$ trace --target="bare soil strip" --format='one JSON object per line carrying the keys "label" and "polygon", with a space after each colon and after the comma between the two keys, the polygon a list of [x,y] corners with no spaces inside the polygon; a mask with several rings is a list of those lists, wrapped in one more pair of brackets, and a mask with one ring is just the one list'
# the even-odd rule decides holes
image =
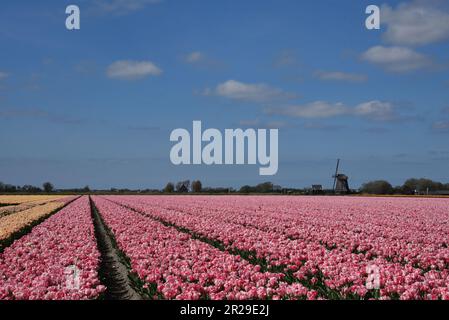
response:
{"label": "bare soil strip", "polygon": [[284,281],[290,284],[297,282],[300,283],[309,289],[318,291],[319,295],[326,298],[339,300],[344,298],[349,299],[358,299],[358,297],[343,297],[337,290],[327,287],[324,283],[323,275],[320,272],[317,276],[318,282],[314,284],[309,279],[301,280],[296,279],[291,271],[284,271],[282,266],[280,267],[273,267],[268,264],[265,258],[256,258],[255,252],[250,252],[242,250],[228,248],[225,244],[218,240],[208,238],[202,235],[196,233],[191,230],[154,216],[148,212],[142,212],[132,207],[106,198],[103,198],[117,205],[135,212],[162,224],[167,227],[173,228],[179,232],[188,234],[194,239],[201,241],[214,247],[221,251],[229,253],[229,254],[239,256],[243,259],[254,265],[259,265],[261,268],[261,272],[265,272],[284,273]]}
{"label": "bare soil strip", "polygon": [[107,288],[104,297],[105,300],[142,300],[142,298],[133,287],[130,280],[127,266],[122,261],[107,230],[106,226],[94,204],[90,197],[90,202],[95,231],[95,235],[97,239],[98,247],[101,254],[101,260],[99,273],[101,281]]}
{"label": "bare soil strip", "polygon": [[0,207],[15,206],[19,205],[19,203],[0,203]]}

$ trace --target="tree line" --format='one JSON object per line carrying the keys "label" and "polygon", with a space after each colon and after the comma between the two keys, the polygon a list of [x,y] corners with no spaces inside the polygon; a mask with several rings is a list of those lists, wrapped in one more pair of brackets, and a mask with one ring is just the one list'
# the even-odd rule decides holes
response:
{"label": "tree line", "polygon": [[215,188],[210,187],[204,188],[201,181],[197,180],[190,182],[190,180],[184,180],[186,181],[181,181],[175,184],[171,182],[168,183],[163,190],[164,193],[184,193],[188,192],[199,193],[245,193],[273,193],[282,191],[282,187],[274,184],[270,182],[265,182],[254,186],[246,185],[243,186],[238,190],[230,187],[230,188],[221,187]]}
{"label": "tree line", "polygon": [[42,187],[38,187],[31,185],[16,186],[9,184],[5,184],[1,182],[0,183],[0,193],[28,193],[32,194],[37,193],[51,193],[54,191],[54,187],[52,183],[48,182],[43,183]]}
{"label": "tree line", "polygon": [[402,195],[425,194],[432,194],[436,192],[449,191],[449,183],[443,184],[443,183],[434,181],[430,179],[422,178],[418,179],[416,178],[412,178],[405,181],[403,185],[393,187],[392,184],[385,180],[379,180],[368,182],[362,185],[360,192],[362,193],[371,194],[390,195],[397,194]]}
{"label": "tree line", "polygon": [[[270,182],[265,182],[255,185],[245,185],[238,189],[223,187],[211,188],[213,187],[204,187],[200,180],[184,180],[176,183],[169,182],[162,190],[156,189],[133,190],[112,188],[108,190],[92,190],[87,186],[80,188],[57,190],[52,183],[46,182],[40,187],[30,185],[16,186],[0,182],[0,193],[6,194],[13,193],[23,194],[56,193],[69,193],[80,194],[91,193],[114,194],[156,194],[165,193],[169,194],[178,193],[193,193],[216,194],[236,193],[239,194],[277,194],[311,194],[310,189],[306,188],[301,189],[291,188],[283,188]],[[443,183],[424,178],[412,178],[405,181],[403,185],[399,186],[394,186],[386,180],[378,180],[365,183],[356,193],[386,195],[393,195],[434,194],[438,192],[449,193],[449,183]],[[332,194],[332,190],[324,190],[318,194]]]}

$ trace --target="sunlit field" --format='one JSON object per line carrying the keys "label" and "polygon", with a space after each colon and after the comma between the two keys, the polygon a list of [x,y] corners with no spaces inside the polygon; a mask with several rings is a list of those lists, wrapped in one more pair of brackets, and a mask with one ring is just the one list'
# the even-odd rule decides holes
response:
{"label": "sunlit field", "polygon": [[[101,251],[98,245],[98,223],[105,227],[104,233],[113,240],[114,248],[125,261],[135,289],[144,299],[445,299],[449,299],[449,242],[449,199],[374,198],[356,197],[213,196],[94,196],[64,198],[66,202],[50,202],[39,207],[42,212],[52,211],[56,204],[63,208],[52,214],[5,248],[0,255],[0,299],[97,299],[102,297],[108,286],[100,280]],[[31,209],[10,214],[6,218],[21,222],[25,216],[40,218]],[[6,239],[9,233],[2,230],[9,227],[4,217],[0,219],[0,227]],[[73,272],[78,277],[72,280]]]}

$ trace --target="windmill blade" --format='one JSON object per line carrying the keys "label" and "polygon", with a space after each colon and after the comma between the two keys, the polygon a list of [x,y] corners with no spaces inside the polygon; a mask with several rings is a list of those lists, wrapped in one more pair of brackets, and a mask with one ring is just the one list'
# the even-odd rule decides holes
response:
{"label": "windmill blade", "polygon": [[339,167],[340,159],[337,159],[336,172],[335,170],[334,180],[333,189],[335,192],[337,178],[338,172]]}

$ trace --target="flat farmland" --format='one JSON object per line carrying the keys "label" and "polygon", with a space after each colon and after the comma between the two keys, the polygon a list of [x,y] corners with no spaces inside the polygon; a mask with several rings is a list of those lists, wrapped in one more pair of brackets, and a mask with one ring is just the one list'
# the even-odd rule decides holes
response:
{"label": "flat farmland", "polygon": [[[45,219],[6,246],[0,256],[0,299],[104,299],[118,291],[128,290],[128,295],[145,299],[202,299],[225,300],[300,299],[422,299],[430,300],[449,299],[449,199],[406,198],[256,196],[86,196],[68,199]],[[117,274],[109,273],[107,256],[115,255],[122,262],[123,270]],[[130,280],[127,288],[117,288],[120,277]],[[9,221],[16,215],[23,211],[8,214]]]}

